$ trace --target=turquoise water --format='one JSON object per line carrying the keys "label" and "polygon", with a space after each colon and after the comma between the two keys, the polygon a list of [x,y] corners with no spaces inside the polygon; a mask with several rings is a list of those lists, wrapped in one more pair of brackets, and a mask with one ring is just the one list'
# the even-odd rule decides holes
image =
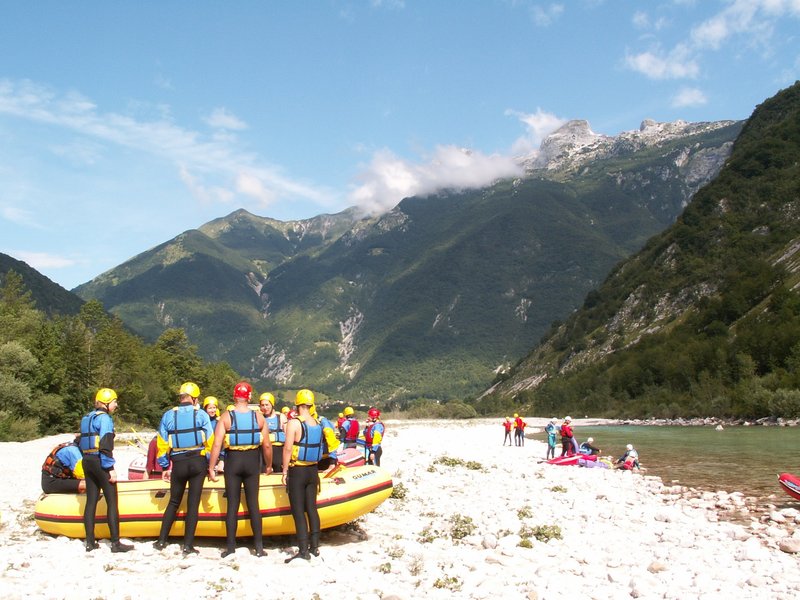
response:
{"label": "turquoise water", "polygon": [[[777,474],[788,471],[800,476],[800,427],[727,426],[723,431],[716,431],[714,427],[646,426],[598,426],[594,427],[575,427],[575,435],[580,443],[590,436],[594,438],[594,445],[602,449],[602,455],[612,455],[616,459],[624,453],[626,444],[632,443],[639,452],[642,465],[647,468],[647,474],[661,477],[666,485],[674,483],[703,490],[735,492],[740,491],[746,495],[768,500],[776,505],[800,507],[800,503],[786,495],[777,482]],[[545,440],[545,434],[535,434],[534,439]]]}

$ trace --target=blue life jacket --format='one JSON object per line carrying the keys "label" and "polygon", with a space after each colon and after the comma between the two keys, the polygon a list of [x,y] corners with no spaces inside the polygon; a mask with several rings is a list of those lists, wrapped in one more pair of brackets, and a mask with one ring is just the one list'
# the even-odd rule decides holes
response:
{"label": "blue life jacket", "polygon": [[250,411],[250,424],[245,423],[248,419],[247,414],[234,411],[230,411],[231,422],[231,426],[226,435],[228,443],[228,448],[235,449],[260,446],[261,442],[261,431],[259,427],[255,412]]}
{"label": "blue life jacket", "polygon": [[285,441],[285,433],[280,426],[280,413],[273,412],[273,416],[265,418],[268,426],[269,434],[275,434],[271,436],[271,441],[273,445],[283,444]]}
{"label": "blue life jacket", "polygon": [[319,424],[309,426],[303,421],[301,421],[302,433],[301,438],[296,445],[298,448],[296,461],[307,464],[319,462],[322,457],[323,443],[323,427]]}
{"label": "blue life jacket", "polygon": [[79,448],[84,453],[95,453],[99,452],[100,432],[99,418],[103,415],[108,415],[104,411],[94,410],[82,418],[80,426],[80,433]]}
{"label": "blue life jacket", "polygon": [[173,453],[180,453],[189,451],[202,449],[206,441],[206,434],[203,423],[199,422],[198,416],[200,411],[194,409],[190,411],[181,410],[177,407],[173,409],[173,419],[171,427],[168,430],[168,436],[171,448]]}

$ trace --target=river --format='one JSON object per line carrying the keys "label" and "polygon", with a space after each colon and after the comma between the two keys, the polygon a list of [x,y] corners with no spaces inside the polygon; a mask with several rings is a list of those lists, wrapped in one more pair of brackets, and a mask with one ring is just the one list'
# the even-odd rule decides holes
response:
{"label": "river", "polygon": [[[575,427],[575,435],[580,443],[591,436],[604,455],[612,455],[615,459],[624,453],[626,444],[632,443],[639,452],[641,465],[647,469],[647,474],[660,477],[666,485],[677,484],[702,490],[738,492],[772,503],[779,507],[790,506],[800,509],[800,503],[787,495],[777,483],[777,474],[788,471],[800,476],[800,427],[754,426],[726,426],[721,432],[710,426],[615,426],[587,426]],[[538,440],[546,440],[546,434],[538,433],[531,436]],[[561,454],[559,441],[557,455]]]}

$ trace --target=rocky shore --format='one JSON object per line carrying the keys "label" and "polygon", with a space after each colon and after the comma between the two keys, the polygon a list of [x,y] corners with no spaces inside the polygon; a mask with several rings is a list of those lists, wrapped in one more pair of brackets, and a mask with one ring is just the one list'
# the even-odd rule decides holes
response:
{"label": "rocky shore", "polygon": [[[220,539],[198,539],[199,555],[182,558],[177,541],[161,552],[154,549],[151,540],[134,539],[135,550],[127,555],[112,555],[105,540],[93,554],[84,553],[81,541],[42,534],[31,517],[39,490],[39,467],[47,452],[66,436],[1,445],[10,460],[0,495],[0,534],[5,551],[0,559],[0,585],[4,598],[135,598],[155,595],[174,598],[250,598],[254,597],[383,599],[442,598],[518,598],[541,599],[587,598],[742,598],[787,599],[800,597],[800,510],[788,508],[758,517],[730,520],[730,514],[749,510],[742,495],[728,492],[698,493],[679,486],[668,486],[655,477],[622,471],[551,466],[541,462],[545,445],[529,438],[523,447],[501,446],[497,421],[388,422],[383,465],[394,476],[395,495],[359,521],[323,533],[321,557],[283,564],[292,547],[289,538],[267,538],[268,556],[256,559],[243,546],[232,556],[220,560]],[[120,445],[120,462],[132,458],[133,450]]]}

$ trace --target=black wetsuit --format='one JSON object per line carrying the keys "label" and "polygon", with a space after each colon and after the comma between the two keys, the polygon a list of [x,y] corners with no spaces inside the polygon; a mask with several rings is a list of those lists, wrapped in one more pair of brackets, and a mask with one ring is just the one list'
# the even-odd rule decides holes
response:
{"label": "black wetsuit", "polygon": [[120,538],[119,527],[119,520],[116,484],[110,482],[110,469],[102,468],[99,454],[84,454],[83,465],[86,481],[86,503],[83,518],[85,529],[87,546],[91,546],[95,541],[94,537],[95,513],[101,490],[105,498],[107,506],[107,521],[110,533],[111,542],[118,542]]}
{"label": "black wetsuit", "polygon": [[167,539],[188,483],[188,493],[184,532],[184,548],[193,548],[195,533],[198,520],[199,506],[205,478],[208,470],[208,463],[206,458],[198,452],[189,456],[182,454],[177,454],[172,457],[170,484],[170,500],[164,514],[158,539],[164,543]]}
{"label": "black wetsuit", "polygon": [[226,452],[226,457],[224,477],[227,501],[226,524],[226,547],[228,553],[235,552],[236,542],[236,533],[238,522],[238,511],[241,495],[242,485],[244,489],[246,502],[254,538],[254,548],[257,553],[263,552],[262,526],[262,519],[259,506],[259,490],[260,468],[262,460],[262,452],[260,447],[255,449],[239,450],[230,447]]}
{"label": "black wetsuit", "polygon": [[289,466],[287,477],[287,491],[289,496],[292,516],[294,520],[297,538],[302,543],[308,544],[309,530],[312,535],[312,547],[318,546],[320,527],[320,520],[316,503],[319,484],[319,473],[317,464],[299,466]]}

